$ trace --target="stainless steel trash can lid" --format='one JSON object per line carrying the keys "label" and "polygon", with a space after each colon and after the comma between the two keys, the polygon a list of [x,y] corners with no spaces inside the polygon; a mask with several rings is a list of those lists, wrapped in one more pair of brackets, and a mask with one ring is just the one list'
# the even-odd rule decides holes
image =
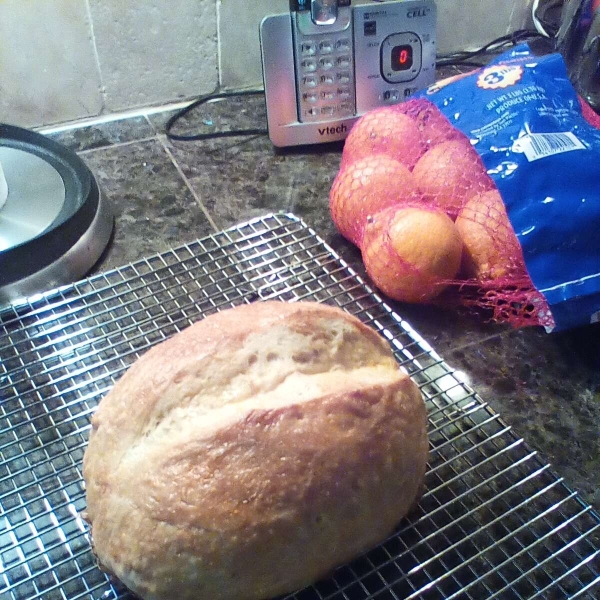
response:
{"label": "stainless steel trash can lid", "polygon": [[113,219],[91,171],[75,153],[47,137],[23,128],[0,124],[0,161],[8,189],[8,195],[4,204],[0,209],[0,306],[14,303],[27,297],[71,282],[83,276],[99,258],[109,241],[113,224]]}

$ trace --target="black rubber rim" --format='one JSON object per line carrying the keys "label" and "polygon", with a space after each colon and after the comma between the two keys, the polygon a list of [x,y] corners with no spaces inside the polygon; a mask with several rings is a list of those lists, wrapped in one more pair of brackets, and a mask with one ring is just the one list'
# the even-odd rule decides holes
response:
{"label": "black rubber rim", "polygon": [[72,151],[43,135],[18,127],[0,123],[0,146],[12,148],[34,154],[48,163],[60,174],[65,188],[65,202],[60,212],[50,226],[40,234],[28,241],[0,252],[0,287],[14,283],[39,271],[57,260],[73,247],[90,226],[97,212],[99,201],[99,190],[92,173],[82,160]]}

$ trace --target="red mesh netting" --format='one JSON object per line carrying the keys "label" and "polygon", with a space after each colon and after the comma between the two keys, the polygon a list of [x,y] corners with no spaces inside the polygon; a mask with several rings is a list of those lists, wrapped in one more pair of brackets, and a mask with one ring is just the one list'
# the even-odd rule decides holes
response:
{"label": "red mesh netting", "polygon": [[404,103],[371,111],[355,124],[345,143],[341,167],[331,188],[330,207],[333,220],[342,234],[361,249],[366,269],[374,283],[389,297],[403,302],[433,302],[491,311],[493,320],[510,323],[514,326],[536,325],[553,326],[553,321],[545,299],[535,288],[526,270],[520,245],[511,226],[501,197],[493,181],[488,175],[480,157],[463,134],[457,130],[433,104],[424,99],[412,99]]}
{"label": "red mesh netting", "polygon": [[582,114],[587,121],[594,127],[600,129],[600,115],[594,111],[594,110],[582,97],[578,96],[579,102],[582,110]]}
{"label": "red mesh netting", "polygon": [[[361,249],[365,266],[371,277],[388,296],[408,302],[426,302],[438,295],[460,268],[462,252],[462,243],[458,232],[452,221],[442,209],[430,203],[410,203],[390,207],[376,214],[368,219],[364,232]],[[425,230],[428,235],[421,235]]]}

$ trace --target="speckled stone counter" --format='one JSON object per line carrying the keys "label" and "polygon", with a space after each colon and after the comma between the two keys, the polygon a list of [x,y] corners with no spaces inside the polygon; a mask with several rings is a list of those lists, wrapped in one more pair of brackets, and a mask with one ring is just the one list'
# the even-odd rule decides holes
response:
{"label": "speckled stone counter", "polygon": [[[340,162],[341,144],[298,150],[276,151],[266,136],[224,138],[192,143],[170,142],[162,133],[168,114],[162,113],[54,134],[54,138],[77,150],[95,174],[117,217],[112,242],[93,272],[110,269],[269,212],[288,210],[304,220],[359,273],[364,275],[359,252],[337,233],[328,213],[328,193]],[[560,334],[547,334],[539,328],[516,329],[487,322],[482,316],[461,314],[449,309],[394,304],[395,309],[416,328],[450,365],[464,372],[471,385],[529,445],[550,462],[557,474],[597,508],[600,504],[600,325]],[[219,128],[241,128],[265,125],[264,102],[260,97],[229,100],[206,105],[180,123],[183,132],[207,132]]]}

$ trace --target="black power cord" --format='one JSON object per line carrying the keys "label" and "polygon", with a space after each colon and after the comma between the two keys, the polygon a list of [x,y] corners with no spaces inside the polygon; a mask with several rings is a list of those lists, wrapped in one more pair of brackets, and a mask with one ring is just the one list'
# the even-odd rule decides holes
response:
{"label": "black power cord", "polygon": [[464,51],[438,56],[436,63],[439,66],[484,66],[473,60],[478,57],[482,57],[497,54],[510,47],[513,47],[521,43],[536,40],[544,37],[536,30],[526,29],[521,29],[495,39],[483,46],[473,51]]}
{"label": "black power cord", "polygon": [[[198,107],[210,101],[242,96],[263,95],[265,90],[259,89],[252,90],[245,90],[214,93],[202,96],[169,118],[165,127],[165,133],[169,139],[177,141],[198,141],[216,138],[255,135],[266,135],[269,131],[265,128],[256,128],[220,131],[198,134],[186,135],[176,134],[171,131],[180,119]],[[472,51],[465,51],[439,56],[437,60],[437,66],[466,66],[479,67],[483,66],[476,58],[498,53],[507,48],[525,42],[544,37],[536,30],[523,29],[497,38],[482,47]]]}
{"label": "black power cord", "polygon": [[165,127],[165,132],[168,138],[177,141],[196,141],[222,137],[227,137],[253,135],[264,135],[268,133],[267,129],[263,128],[255,128],[235,130],[221,131],[201,134],[185,135],[176,134],[171,131],[174,126],[178,121],[197,107],[214,100],[241,96],[260,95],[264,95],[264,90],[248,90],[214,93],[202,96],[169,118]]}

